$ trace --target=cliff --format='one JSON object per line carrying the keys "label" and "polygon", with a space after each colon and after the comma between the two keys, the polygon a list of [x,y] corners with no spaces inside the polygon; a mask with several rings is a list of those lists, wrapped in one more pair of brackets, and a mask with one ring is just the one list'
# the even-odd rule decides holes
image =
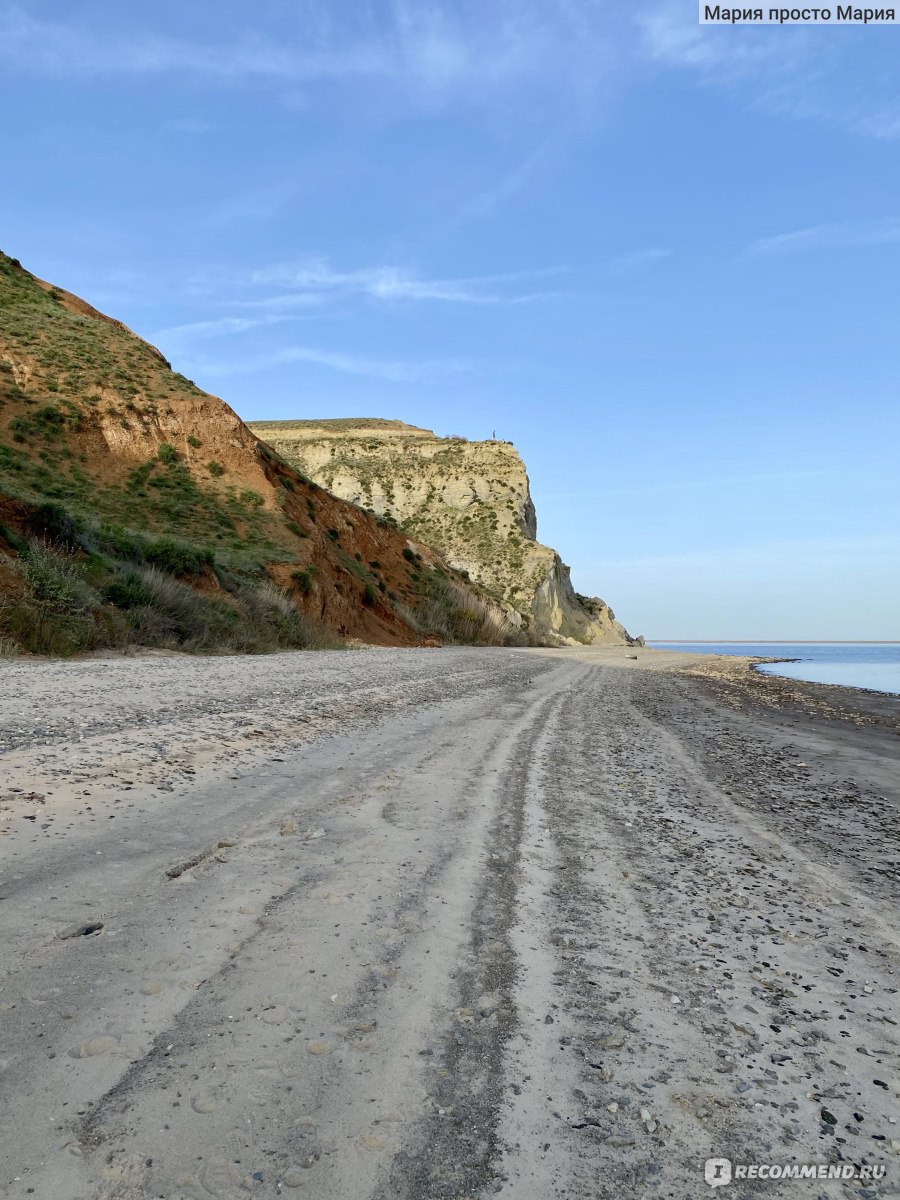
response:
{"label": "cliff", "polygon": [[430,431],[395,421],[375,419],[253,422],[250,428],[302,473],[335,494],[379,516],[396,520],[408,534],[439,549],[456,569],[464,571],[504,604],[512,619],[539,641],[551,643],[623,644],[632,640],[603,600],[579,596],[572,587],[569,570],[554,550],[538,543],[536,516],[524,463],[512,443],[496,440],[473,442],[460,438],[440,438]]}
{"label": "cliff", "polygon": [[449,567],[440,554],[398,529],[394,523],[334,496],[295,470],[255,436],[227,404],[174,371],[158,350],[80,299],[33,276],[14,259],[0,253],[0,652],[70,653],[106,646],[150,645],[209,650],[273,649],[350,638],[395,645],[448,641],[501,644],[514,634],[498,607]]}

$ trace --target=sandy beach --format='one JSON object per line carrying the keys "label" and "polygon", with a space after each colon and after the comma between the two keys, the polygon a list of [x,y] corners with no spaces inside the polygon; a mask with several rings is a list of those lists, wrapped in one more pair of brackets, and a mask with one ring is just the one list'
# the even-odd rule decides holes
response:
{"label": "sandy beach", "polygon": [[898,934],[900,702],[891,697],[758,676],[745,660],[618,647],[579,650],[383,649],[207,659],[168,655],[59,662],[0,661],[0,1076],[4,1129],[0,1190],[14,1200],[200,1200],[303,1195],[322,1200],[405,1200],[502,1195],[514,1200],[703,1196],[705,1159],[886,1168],[883,1180],[736,1181],[722,1195],[900,1196],[900,938]]}

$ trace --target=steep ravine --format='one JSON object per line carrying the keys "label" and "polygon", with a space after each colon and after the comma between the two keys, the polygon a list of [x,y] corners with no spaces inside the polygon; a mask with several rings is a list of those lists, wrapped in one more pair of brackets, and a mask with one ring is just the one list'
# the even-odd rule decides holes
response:
{"label": "steep ravine", "polygon": [[303,474],[335,494],[383,517],[394,518],[410,535],[441,550],[455,568],[465,572],[505,603],[514,617],[538,639],[552,643],[621,644],[632,640],[604,600],[579,596],[572,586],[569,570],[556,551],[538,542],[536,516],[524,463],[513,445],[505,441],[467,441],[461,438],[440,438],[430,431],[395,421],[375,419],[255,422],[250,428]]}

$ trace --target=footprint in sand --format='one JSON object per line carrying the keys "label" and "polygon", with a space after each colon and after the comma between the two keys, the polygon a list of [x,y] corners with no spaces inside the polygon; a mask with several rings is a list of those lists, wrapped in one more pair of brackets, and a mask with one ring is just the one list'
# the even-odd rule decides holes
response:
{"label": "footprint in sand", "polygon": [[111,1052],[119,1043],[119,1039],[108,1035],[98,1035],[83,1042],[69,1051],[69,1056],[75,1058],[86,1058],[99,1056]]}
{"label": "footprint in sand", "polygon": [[359,1142],[364,1149],[375,1152],[381,1152],[387,1150],[389,1146],[388,1140],[375,1133],[369,1133],[361,1136]]}
{"label": "footprint in sand", "polygon": [[307,1043],[307,1052],[316,1056],[325,1056],[332,1053],[333,1047],[331,1043],[323,1039],[317,1039]]}
{"label": "footprint in sand", "polygon": [[290,1168],[284,1175],[281,1181],[284,1187],[291,1189],[298,1189],[305,1186],[307,1181],[305,1174],[302,1169],[294,1168]]}
{"label": "footprint in sand", "polygon": [[309,1179],[308,1173],[319,1161],[323,1152],[323,1148],[319,1138],[318,1126],[314,1122],[307,1119],[302,1119],[294,1123],[294,1134],[295,1156],[293,1168],[287,1172],[284,1178],[286,1185],[291,1175],[298,1181],[288,1186],[300,1187]]}

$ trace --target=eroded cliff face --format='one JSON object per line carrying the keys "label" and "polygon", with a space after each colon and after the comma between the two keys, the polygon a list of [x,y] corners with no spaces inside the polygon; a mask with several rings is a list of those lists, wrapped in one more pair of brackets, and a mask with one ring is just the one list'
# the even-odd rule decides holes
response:
{"label": "eroded cliff face", "polygon": [[[520,631],[508,629],[502,613],[428,545],[305,478],[256,437],[227,404],[173,371],[160,352],[124,326],[63,289],[44,283],[0,251],[0,647],[54,654],[123,643],[198,648],[286,648],[315,642],[286,641],[295,609],[317,637],[391,645],[521,643]],[[24,568],[35,542],[65,556],[52,568],[63,581],[50,596],[35,591]],[[136,572],[165,569],[169,609]],[[262,631],[255,643],[246,631],[255,620]]]}
{"label": "eroded cliff face", "polygon": [[440,549],[454,568],[464,571],[503,602],[515,620],[530,629],[537,640],[550,643],[623,644],[632,640],[603,600],[578,596],[572,586],[568,569],[555,551],[537,542],[536,516],[525,466],[513,445],[503,441],[470,442],[460,438],[443,438],[399,421],[347,420],[255,422],[250,428],[299,471],[329,491],[383,517],[394,518],[412,537]]}

